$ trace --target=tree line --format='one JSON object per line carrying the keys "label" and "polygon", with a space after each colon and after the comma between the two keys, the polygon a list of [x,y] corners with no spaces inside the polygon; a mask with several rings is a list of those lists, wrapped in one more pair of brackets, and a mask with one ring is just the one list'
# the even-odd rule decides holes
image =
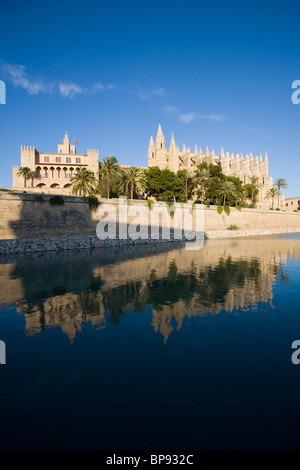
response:
{"label": "tree line", "polygon": [[[82,168],[69,180],[72,187],[72,194],[84,196],[97,195],[108,198],[124,195],[131,199],[152,197],[159,201],[172,202],[187,202],[192,200],[200,203],[226,206],[255,207],[261,187],[260,178],[252,175],[245,184],[240,178],[233,176],[227,176],[222,172],[222,166],[204,163],[198,165],[195,172],[191,173],[185,169],[174,172],[168,169],[161,169],[157,166],[142,170],[134,165],[124,169],[113,155],[107,155],[99,163],[98,178],[92,171]],[[272,200],[272,210],[276,199],[279,209],[281,189],[286,188],[287,184],[285,178],[278,178],[275,182],[274,187],[269,190],[265,197]],[[26,181],[34,177],[34,173],[27,167],[21,167],[17,174],[24,178],[24,187],[26,187]]]}

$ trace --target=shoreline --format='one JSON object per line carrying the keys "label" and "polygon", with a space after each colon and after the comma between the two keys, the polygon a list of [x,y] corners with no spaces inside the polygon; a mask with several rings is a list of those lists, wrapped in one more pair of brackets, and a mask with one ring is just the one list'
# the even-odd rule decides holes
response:
{"label": "shoreline", "polygon": [[[118,239],[113,239],[101,240],[95,235],[82,235],[78,236],[65,236],[32,238],[10,239],[4,239],[0,240],[0,257],[10,254],[20,254],[44,252],[59,252],[67,250],[97,250],[105,248],[115,249],[117,251],[125,247],[129,247],[133,248],[137,246],[142,247],[155,247],[163,244],[178,243],[176,244],[186,243],[187,239],[150,239],[152,238],[135,240],[129,239],[122,240]],[[256,236],[263,236],[281,234],[300,233],[300,227],[292,228],[263,229],[214,231],[209,230],[205,232],[204,239],[217,239],[246,238]]]}

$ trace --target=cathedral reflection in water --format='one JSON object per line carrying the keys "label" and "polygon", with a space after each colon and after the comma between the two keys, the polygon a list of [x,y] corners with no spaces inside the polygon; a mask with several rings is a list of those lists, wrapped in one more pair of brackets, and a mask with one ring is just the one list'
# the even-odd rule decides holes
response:
{"label": "cathedral reflection in water", "polygon": [[41,334],[46,328],[59,326],[72,342],[78,333],[82,330],[84,322],[89,322],[97,329],[105,328],[109,324],[118,325],[128,310],[140,315],[147,309],[152,309],[152,326],[154,331],[161,334],[165,344],[173,330],[180,330],[184,320],[196,316],[200,318],[210,315],[214,316],[224,311],[231,315],[255,308],[260,303],[272,306],[272,286],[277,275],[284,282],[288,282],[288,277],[284,273],[284,267],[287,257],[300,258],[300,240],[274,237],[262,237],[257,239],[211,240],[206,241],[203,249],[197,252],[180,248],[154,252],[138,251],[127,253],[109,253],[104,257],[100,251],[87,252],[51,254],[0,265],[0,281],[2,287],[0,297],[0,304],[17,306],[18,312],[26,318],[26,335]]}

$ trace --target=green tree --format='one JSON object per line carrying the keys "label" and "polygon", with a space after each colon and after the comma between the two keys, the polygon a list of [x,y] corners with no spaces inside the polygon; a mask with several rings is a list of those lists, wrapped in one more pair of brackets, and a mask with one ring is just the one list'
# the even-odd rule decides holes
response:
{"label": "green tree", "polygon": [[227,176],[225,181],[229,181],[233,183],[235,189],[234,194],[235,195],[229,195],[228,197],[228,201],[229,205],[236,205],[240,202],[241,198],[241,194],[244,198],[245,196],[245,191],[243,187],[243,183],[239,177],[231,176]]}
{"label": "green tree", "polygon": [[223,206],[225,206],[226,202],[226,198],[228,198],[230,196],[236,196],[235,187],[232,181],[224,181],[218,190],[217,194],[223,198]]}
{"label": "green tree", "polygon": [[97,181],[93,172],[83,168],[78,170],[76,174],[72,177],[70,181],[72,186],[72,194],[78,195],[85,196],[92,194],[95,190],[97,185]]}
{"label": "green tree", "polygon": [[107,155],[103,158],[103,162],[100,162],[99,176],[105,178],[106,180],[106,187],[107,197],[109,200],[110,194],[110,181],[111,177],[117,175],[115,174],[120,173],[120,167],[115,156],[111,155]]}
{"label": "green tree", "polygon": [[30,179],[34,178],[34,174],[33,173],[29,167],[20,167],[17,173],[17,175],[23,177],[24,179],[24,186],[26,189],[26,181]]}
{"label": "green tree", "polygon": [[207,167],[201,167],[201,165],[199,165],[195,175],[195,179],[200,186],[201,187],[200,191],[201,197],[201,202],[204,202],[206,194],[205,195],[207,184],[208,182],[211,177],[211,173],[209,168]]}
{"label": "green tree", "polygon": [[240,191],[239,190],[237,202],[240,204],[245,205],[248,197],[248,193],[247,189],[243,186]]}
{"label": "green tree", "polygon": [[278,206],[279,209],[280,203],[281,188],[283,188],[284,189],[288,187],[288,185],[285,178],[278,178],[275,182],[275,187],[277,188]]}
{"label": "green tree", "polygon": [[161,170],[158,166],[154,167],[150,167],[145,173],[146,191],[148,195],[153,197],[157,199],[173,201],[176,202],[176,199],[184,198],[184,187],[183,183],[177,175],[172,171],[168,169]]}
{"label": "green tree", "polygon": [[122,170],[123,181],[122,182],[121,187],[126,191],[130,190],[130,198],[133,199],[134,195],[134,188],[136,192],[142,191],[146,188],[146,183],[144,173],[145,172],[134,166],[130,166],[130,167]]}
{"label": "green tree", "polygon": [[255,204],[254,196],[254,192],[257,190],[257,195],[259,190],[261,186],[261,185],[259,181],[259,177],[255,176],[253,176],[249,178],[249,186],[251,189],[251,196],[252,204]]}
{"label": "green tree", "polygon": [[198,166],[198,169],[206,168],[209,169],[210,177],[207,181],[205,185],[205,198],[211,202],[215,204],[219,204],[219,190],[226,179],[225,175],[222,171],[222,167],[218,165],[214,165],[212,164],[208,165],[205,163],[203,163]]}
{"label": "green tree", "polygon": [[182,182],[184,186],[185,201],[186,203],[190,199],[193,194],[195,187],[195,180],[191,174],[190,172],[189,172],[185,169],[181,170],[179,170],[176,175]]}
{"label": "green tree", "polygon": [[274,201],[277,194],[277,186],[276,188],[275,186],[271,188],[266,194],[265,199],[272,199],[272,209],[274,209]]}

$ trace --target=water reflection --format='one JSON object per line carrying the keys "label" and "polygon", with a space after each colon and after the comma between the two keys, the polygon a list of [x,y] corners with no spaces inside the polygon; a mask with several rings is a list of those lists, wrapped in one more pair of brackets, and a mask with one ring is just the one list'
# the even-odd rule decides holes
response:
{"label": "water reflection", "polygon": [[42,333],[47,327],[60,327],[72,342],[82,328],[84,322],[89,322],[96,328],[104,328],[109,324],[118,325],[127,311],[131,311],[140,315],[148,309],[152,308],[152,325],[155,331],[161,334],[165,344],[173,330],[180,330],[185,319],[194,316],[218,315],[222,311],[235,314],[257,307],[258,303],[264,303],[272,306],[272,286],[276,277],[286,284],[289,280],[284,270],[287,257],[300,258],[300,240],[295,238],[262,237],[257,239],[239,240],[207,240],[203,249],[198,252],[181,249],[172,249],[154,253],[139,251],[132,253],[111,254],[104,256],[99,252],[64,253],[47,255],[12,263],[0,264],[1,297],[0,303],[16,305],[18,312],[26,318],[26,335],[34,335]]}

